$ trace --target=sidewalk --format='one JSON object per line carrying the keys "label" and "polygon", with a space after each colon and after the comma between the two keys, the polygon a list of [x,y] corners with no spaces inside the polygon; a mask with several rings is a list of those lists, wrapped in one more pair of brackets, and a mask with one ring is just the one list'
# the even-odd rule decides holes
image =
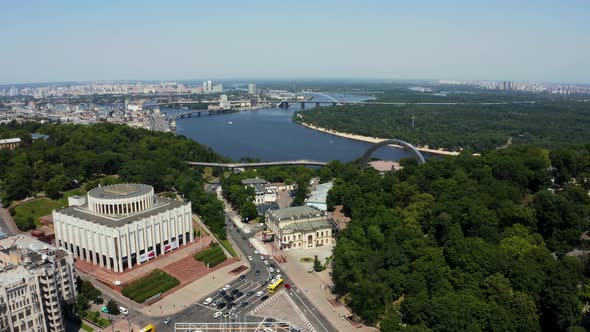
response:
{"label": "sidewalk", "polygon": [[[353,315],[345,306],[335,307],[327,300],[335,298],[329,290],[331,285],[331,279],[326,270],[319,273],[307,273],[312,264],[301,263],[294,251],[282,251],[281,254],[287,257],[287,262],[280,265],[284,273],[288,275],[300,291],[300,295],[305,295],[310,301],[335,328],[339,331],[356,331],[369,332],[378,331],[378,329],[365,326],[358,328],[353,327],[344,317]],[[305,256],[305,252],[303,251],[299,256]]]}

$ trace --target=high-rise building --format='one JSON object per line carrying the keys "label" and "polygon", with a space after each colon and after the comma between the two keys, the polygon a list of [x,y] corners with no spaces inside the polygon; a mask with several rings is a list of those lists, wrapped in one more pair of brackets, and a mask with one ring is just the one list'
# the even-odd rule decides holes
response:
{"label": "high-rise building", "polygon": [[86,197],[80,197],[80,202],[72,202],[69,207],[53,210],[53,218],[57,244],[71,252],[79,259],[119,272],[150,260],[189,243],[194,240],[191,205],[190,203],[158,197],[154,193],[154,188],[148,185],[127,183],[98,187],[88,192]]}
{"label": "high-rise building", "polygon": [[248,94],[251,95],[255,95],[257,94],[257,90],[256,85],[255,83],[251,83],[249,84],[248,85]]}
{"label": "high-rise building", "polygon": [[202,91],[203,93],[207,93],[208,92],[207,89],[207,82],[203,82],[202,85]]}
{"label": "high-rise building", "polygon": [[209,80],[207,82],[207,92],[211,92],[212,90],[212,82],[213,81]]}
{"label": "high-rise building", "polygon": [[44,332],[65,331],[64,316],[64,306],[73,303],[76,297],[76,280],[73,257],[66,250],[60,249],[25,235],[19,235],[0,240],[0,331],[22,332],[27,331],[39,331]]}

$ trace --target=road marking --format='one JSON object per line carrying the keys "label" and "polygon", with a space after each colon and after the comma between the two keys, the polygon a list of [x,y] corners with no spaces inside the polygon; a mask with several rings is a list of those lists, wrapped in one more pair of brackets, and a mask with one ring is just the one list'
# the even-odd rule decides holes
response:
{"label": "road marking", "polygon": [[318,318],[303,301],[299,296],[299,295],[294,292],[293,293],[299,300],[309,311],[310,313],[316,320],[324,329],[327,332],[329,331]]}

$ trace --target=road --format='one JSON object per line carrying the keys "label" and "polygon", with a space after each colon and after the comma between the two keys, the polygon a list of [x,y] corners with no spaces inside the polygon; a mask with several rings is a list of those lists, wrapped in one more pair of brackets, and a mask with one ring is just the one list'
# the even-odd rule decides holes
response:
{"label": "road", "polygon": [[[284,289],[317,332],[333,332],[337,331],[319,312],[304,295],[305,291],[300,289],[292,283],[288,276],[271,257],[266,256],[262,258],[250,241],[255,236],[255,232],[246,233],[240,230],[226,213],[226,228],[229,236],[235,245],[246,257],[251,256],[251,267],[244,275],[244,280],[235,279],[227,291],[228,295],[234,288],[245,294],[233,301],[237,306],[232,316],[215,318],[214,314],[219,311],[225,314],[229,312],[227,308],[218,309],[210,305],[204,305],[204,299],[211,298],[213,302],[220,300],[219,289],[212,289],[208,295],[200,299],[195,299],[191,306],[170,317],[170,323],[164,324],[165,317],[159,318],[149,317],[130,309],[129,319],[141,326],[149,324],[156,326],[156,331],[174,331],[174,323],[213,323],[236,322],[242,321],[263,323],[266,317],[251,316],[247,314],[261,303],[261,296],[257,296],[257,292],[261,291],[270,298],[274,295],[268,293],[267,286],[261,283],[280,273],[285,284],[291,284],[291,289]],[[271,274],[270,270],[271,264],[280,269]],[[218,187],[208,185],[205,190],[212,191]],[[268,266],[264,264],[264,260],[268,262]],[[304,331],[310,330],[302,326]],[[243,301],[247,304],[240,305]]]}

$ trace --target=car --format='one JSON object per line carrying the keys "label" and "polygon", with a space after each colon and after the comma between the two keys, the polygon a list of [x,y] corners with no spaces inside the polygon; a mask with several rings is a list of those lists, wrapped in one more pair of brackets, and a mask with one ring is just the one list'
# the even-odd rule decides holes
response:
{"label": "car", "polygon": [[255,250],[254,253],[256,255],[258,255],[258,251]]}
{"label": "car", "polygon": [[269,281],[268,283],[268,280],[266,280],[262,282],[262,286],[264,286],[268,285]]}
{"label": "car", "polygon": [[226,295],[226,291],[222,289],[219,291],[219,295],[221,296],[225,296]]}
{"label": "car", "polygon": [[221,302],[218,298],[218,300],[215,300],[212,304],[211,302],[211,306],[215,307]]}
{"label": "car", "polygon": [[250,248],[254,247],[253,246],[250,242],[249,247]]}
{"label": "car", "polygon": [[269,274],[268,280],[273,280],[274,278],[272,274]]}
{"label": "car", "polygon": [[232,302],[233,303],[229,303],[227,306],[228,309],[230,309],[236,305]]}
{"label": "car", "polygon": [[266,301],[264,300],[268,299],[268,295],[265,295],[261,297],[260,300],[261,301]]}
{"label": "car", "polygon": [[236,299],[241,297],[245,294],[242,292],[238,292],[235,296]]}
{"label": "car", "polygon": [[220,302],[217,306],[218,309],[222,309],[226,307],[227,304],[224,302]]}
{"label": "car", "polygon": [[220,311],[218,311],[213,315],[215,319],[216,318],[217,318],[223,315],[224,314]]}
{"label": "car", "polygon": [[240,229],[236,229],[237,234],[238,233],[241,233]]}
{"label": "car", "polygon": [[254,294],[254,291],[248,291],[246,294],[246,296],[250,296]]}
{"label": "car", "polygon": [[232,287],[228,284],[227,284],[222,288],[225,292],[226,291]]}
{"label": "car", "polygon": [[260,291],[256,293],[256,296],[259,297],[263,295],[265,293],[262,291]]}
{"label": "car", "polygon": [[260,258],[262,260],[266,259],[265,258],[265,257],[261,255]]}
{"label": "car", "polygon": [[130,314],[129,313],[129,311],[125,308],[121,306],[118,308],[120,313],[124,315]]}
{"label": "car", "polygon": [[269,266],[273,268],[277,268],[276,267],[274,263],[270,263]]}
{"label": "car", "polygon": [[233,289],[230,293],[231,296],[233,296],[240,291],[237,289]]}
{"label": "car", "polygon": [[276,279],[281,279],[282,275],[281,274],[277,274],[275,278]]}
{"label": "car", "polygon": [[277,267],[275,270],[275,272],[280,273],[280,271]]}
{"label": "car", "polygon": [[248,256],[248,260],[251,261],[253,260],[252,256]]}
{"label": "car", "polygon": [[101,312],[105,313],[109,313],[109,311],[107,307],[106,306],[102,306],[101,308]]}
{"label": "car", "polygon": [[208,305],[212,303],[210,302],[213,302],[213,299],[209,297],[209,298],[206,299],[203,303],[204,305]]}
{"label": "car", "polygon": [[268,261],[264,260],[263,263],[268,266],[269,262],[268,264]]}
{"label": "car", "polygon": [[285,286],[284,287],[287,289],[291,289],[291,285],[287,283],[283,285]]}
{"label": "car", "polygon": [[167,324],[171,322],[169,321],[173,320],[169,317],[164,320],[164,324]]}
{"label": "car", "polygon": [[276,322],[276,321],[275,319],[271,317],[268,317],[264,320],[267,322]]}
{"label": "car", "polygon": [[241,275],[239,278],[239,281],[243,281],[246,277],[245,275]]}
{"label": "car", "polygon": [[270,267],[269,270],[272,274],[274,272],[274,268]]}
{"label": "car", "polygon": [[255,273],[256,277],[257,276],[260,274],[260,270],[256,270]]}
{"label": "car", "polygon": [[241,238],[244,240],[246,240],[246,237],[244,236]]}
{"label": "car", "polygon": [[292,327],[290,331],[291,332],[300,332],[303,330],[300,328]]}
{"label": "car", "polygon": [[248,305],[250,303],[246,301],[242,302],[241,302],[240,306],[244,307]]}
{"label": "car", "polygon": [[266,332],[273,332],[273,330],[271,328],[267,327],[265,327],[263,331]]}
{"label": "car", "polygon": [[224,316],[225,318],[230,316],[230,312],[226,312],[223,314],[223,318]]}

